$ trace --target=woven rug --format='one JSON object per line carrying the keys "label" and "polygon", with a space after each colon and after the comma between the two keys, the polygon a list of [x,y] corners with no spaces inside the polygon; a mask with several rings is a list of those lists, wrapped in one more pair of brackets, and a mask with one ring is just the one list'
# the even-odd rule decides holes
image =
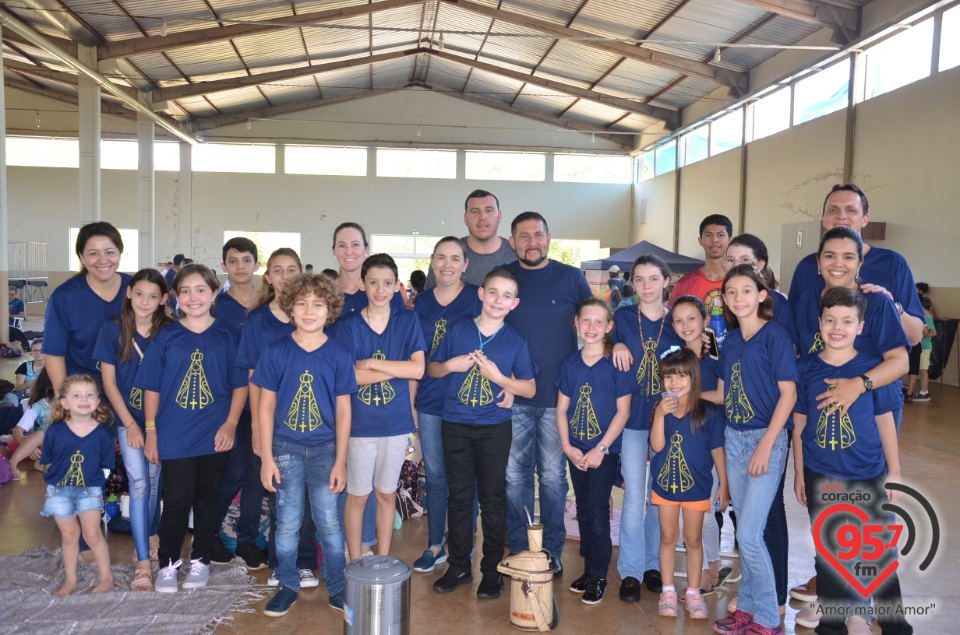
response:
{"label": "woven rug", "polygon": [[112,566],[116,587],[112,592],[95,595],[88,593],[97,584],[98,572],[95,565],[82,564],[78,570],[79,590],[67,598],[56,598],[51,593],[62,585],[64,574],[59,550],[42,547],[17,555],[0,557],[0,623],[5,634],[58,635],[81,633],[95,633],[99,635],[132,635],[138,633],[154,635],[182,635],[213,631],[220,624],[230,620],[233,613],[254,611],[244,607],[260,600],[270,590],[255,581],[243,567],[235,565],[212,565],[209,583],[205,589],[168,594],[129,591],[133,573],[133,566]]}

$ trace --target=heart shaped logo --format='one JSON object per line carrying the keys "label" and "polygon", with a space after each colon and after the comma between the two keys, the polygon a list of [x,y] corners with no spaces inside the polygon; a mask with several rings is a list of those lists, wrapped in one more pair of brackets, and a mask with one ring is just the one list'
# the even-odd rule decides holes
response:
{"label": "heart shaped logo", "polygon": [[872,583],[865,587],[844,567],[835,554],[829,552],[822,538],[822,526],[829,517],[837,513],[846,513],[854,515],[866,524],[870,517],[862,510],[850,504],[836,504],[824,510],[817,519],[813,529],[813,535],[816,549],[819,554],[824,557],[863,598],[869,598],[872,594],[899,566],[899,562],[895,560],[879,573]]}

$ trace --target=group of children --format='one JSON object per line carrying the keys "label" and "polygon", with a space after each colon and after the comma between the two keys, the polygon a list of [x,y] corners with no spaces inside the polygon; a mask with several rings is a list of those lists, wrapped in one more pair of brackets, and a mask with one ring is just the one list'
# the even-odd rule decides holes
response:
{"label": "group of children", "polygon": [[[416,313],[397,307],[397,266],[388,255],[366,256],[363,229],[347,223],[334,234],[334,253],[359,254],[359,294],[326,277],[303,274],[297,253],[285,248],[270,255],[257,308],[212,315],[219,281],[206,266],[185,265],[172,282],[182,317],[173,323],[166,315],[167,284],[156,270],[141,270],[130,280],[120,317],[104,325],[94,355],[101,362],[105,394],[114,411],[130,481],[139,588],[176,593],[188,515],[193,510],[194,540],[183,589],[205,586],[216,542],[221,477],[249,401],[249,445],[257,458],[262,486],[274,499],[277,594],[266,604],[265,615],[283,616],[296,600],[303,576],[297,559],[305,516],[312,516],[324,555],[323,574],[332,608],[343,608],[344,541],[351,559],[361,556],[367,499],[374,493],[377,550],[388,554],[393,524],[393,498],[410,433],[420,430],[430,475],[447,506],[430,508],[430,544],[414,568],[425,572],[446,560],[450,565],[433,589],[444,594],[470,582],[476,495],[484,533],[478,598],[499,597],[502,579],[495,569],[504,556],[505,474],[511,439],[510,410],[503,407],[504,394],[532,397],[537,370],[523,337],[503,320],[519,302],[517,280],[509,270],[494,268],[478,289],[459,280],[467,265],[463,243],[452,236],[439,241],[433,256],[438,287],[418,297]],[[855,238],[834,230],[820,243],[828,289],[800,303],[810,315],[795,315],[798,337],[780,325],[788,308],[756,264],[735,264],[723,278],[722,297],[729,331],[720,354],[706,335],[707,311],[700,299],[687,295],[663,306],[671,272],[658,256],[641,256],[630,271],[638,302],[612,312],[607,302],[594,298],[581,303],[573,323],[583,347],[562,362],[558,379],[557,424],[577,502],[584,572],[569,586],[590,605],[603,600],[611,558],[609,494],[621,471],[625,487],[618,568],[628,595],[644,571],[644,500],[652,489],[649,517],[659,520],[660,616],[677,616],[678,598],[673,572],[682,516],[688,583],[684,599],[689,617],[704,620],[708,614],[700,586],[704,568],[710,590],[718,579],[719,544],[716,530],[704,541],[704,519],[732,503],[737,511],[742,580],[735,612],[713,624],[716,633],[782,633],[770,547],[763,532],[782,483],[792,434],[797,497],[810,511],[812,523],[823,508],[820,485],[827,481],[868,489],[884,500],[883,481],[900,479],[894,419],[893,352],[902,342],[889,332],[887,298],[871,293],[869,304],[843,275],[858,268]],[[100,591],[109,588],[109,557],[95,527],[102,473],[114,460],[99,388],[91,377],[73,375],[60,385],[41,455],[49,463],[46,515],[53,515],[62,530],[67,579],[59,595],[76,586],[76,551],[81,531],[101,567]],[[844,588],[818,558],[821,602],[845,603]],[[899,602],[899,582],[891,575],[877,601]],[[224,249],[224,260],[254,250],[249,240]],[[884,632],[911,633],[905,621],[887,619]],[[155,511],[161,473],[165,506],[156,527]],[[150,562],[160,563],[156,582],[150,586]],[[362,243],[354,250],[344,238],[355,234]],[[861,340],[864,329],[883,341]],[[872,314],[888,332],[874,329]]]}

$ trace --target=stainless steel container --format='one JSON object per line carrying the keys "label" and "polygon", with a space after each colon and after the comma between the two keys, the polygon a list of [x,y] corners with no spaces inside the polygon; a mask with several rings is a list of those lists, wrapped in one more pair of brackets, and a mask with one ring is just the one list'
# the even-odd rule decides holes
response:
{"label": "stainless steel container", "polygon": [[405,562],[390,556],[365,556],[350,563],[345,571],[344,608],[344,635],[408,635],[410,631],[410,587],[411,569]]}

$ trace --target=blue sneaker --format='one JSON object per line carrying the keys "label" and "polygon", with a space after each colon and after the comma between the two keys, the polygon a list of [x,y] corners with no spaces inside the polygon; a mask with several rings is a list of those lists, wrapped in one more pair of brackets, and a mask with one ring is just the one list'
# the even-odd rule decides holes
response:
{"label": "blue sneaker", "polygon": [[342,592],[329,597],[328,600],[328,605],[333,609],[342,612],[344,607],[343,596]]}
{"label": "blue sneaker", "polygon": [[264,615],[272,617],[280,617],[286,615],[292,605],[297,601],[298,593],[290,588],[281,586],[273,597],[266,605],[263,611]]}
{"label": "blue sneaker", "polygon": [[441,564],[447,561],[448,557],[444,547],[441,547],[439,554],[435,557],[429,548],[424,551],[420,558],[416,560],[413,566],[413,570],[419,572],[428,572],[433,571],[436,565]]}

